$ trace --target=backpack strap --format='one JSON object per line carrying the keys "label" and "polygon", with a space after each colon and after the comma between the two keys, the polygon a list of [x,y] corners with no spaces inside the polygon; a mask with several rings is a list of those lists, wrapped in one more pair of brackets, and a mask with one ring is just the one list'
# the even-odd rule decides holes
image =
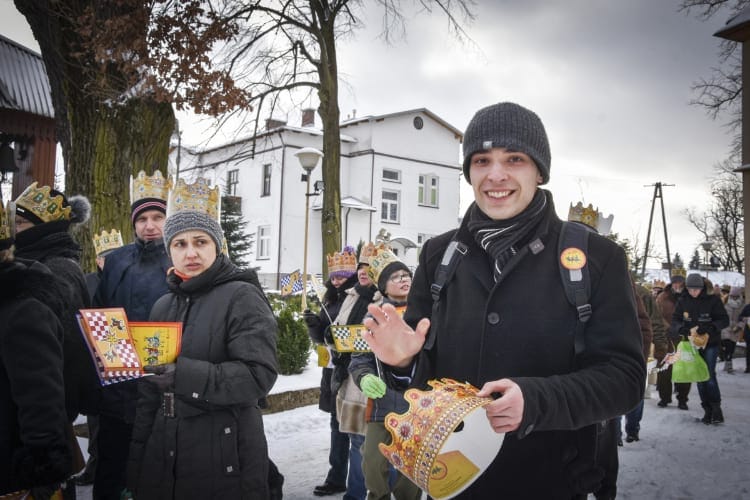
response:
{"label": "backpack strap", "polygon": [[[455,273],[461,259],[468,251],[468,246],[457,240],[456,237],[458,230],[456,232],[446,248],[439,264],[435,269],[434,282],[431,284],[430,289],[433,300],[432,311],[432,317],[436,316],[438,310],[441,297],[441,291],[449,282]],[[431,348],[434,343],[434,335],[429,335],[424,347],[426,349]]]}
{"label": "backpack strap", "polygon": [[563,221],[560,236],[558,242],[559,266],[561,278],[567,299],[576,310],[578,317],[574,340],[576,356],[582,353],[585,347],[583,332],[586,323],[592,315],[592,309],[590,303],[590,281],[587,260],[588,238],[590,230],[584,224],[572,223]]}

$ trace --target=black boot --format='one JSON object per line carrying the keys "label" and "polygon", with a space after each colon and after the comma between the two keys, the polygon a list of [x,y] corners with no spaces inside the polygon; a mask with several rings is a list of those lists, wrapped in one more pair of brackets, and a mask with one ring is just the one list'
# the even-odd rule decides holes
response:
{"label": "black boot", "polygon": [[701,420],[704,424],[709,425],[711,424],[712,420],[712,408],[710,404],[706,403],[702,403],[701,405],[704,409],[704,415],[702,419]]}
{"label": "black boot", "polygon": [[720,403],[711,403],[711,424],[717,424],[724,423],[723,413],[721,409]]}

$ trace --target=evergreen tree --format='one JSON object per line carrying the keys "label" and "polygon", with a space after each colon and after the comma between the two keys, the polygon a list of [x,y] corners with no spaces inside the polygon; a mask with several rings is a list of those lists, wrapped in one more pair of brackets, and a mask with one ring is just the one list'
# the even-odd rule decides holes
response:
{"label": "evergreen tree", "polygon": [[221,202],[222,206],[222,210],[220,223],[226,240],[228,255],[231,261],[241,269],[247,268],[249,264],[246,257],[251,253],[254,242],[255,233],[248,234],[244,231],[247,223],[243,218],[241,211],[241,198],[234,196],[223,196]]}

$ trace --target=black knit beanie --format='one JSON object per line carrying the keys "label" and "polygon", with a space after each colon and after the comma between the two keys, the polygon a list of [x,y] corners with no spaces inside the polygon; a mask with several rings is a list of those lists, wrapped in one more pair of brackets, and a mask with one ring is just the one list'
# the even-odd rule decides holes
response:
{"label": "black knit beanie", "polygon": [[542,184],[548,183],[549,179],[551,158],[549,144],[545,129],[539,117],[533,112],[515,103],[503,102],[479,110],[472,118],[465,131],[463,143],[463,153],[464,157],[463,170],[465,179],[471,184],[469,172],[471,156],[475,153],[493,148],[506,148],[527,154],[533,159],[542,176]]}
{"label": "black knit beanie", "polygon": [[134,202],[131,206],[131,221],[134,227],[137,219],[141,213],[150,210],[157,210],[165,214],[167,208],[165,200],[157,198],[148,198],[142,198]]}
{"label": "black knit beanie", "polygon": [[388,280],[394,272],[402,270],[408,272],[411,276],[411,270],[403,262],[399,261],[394,261],[387,265],[382,271],[379,276],[377,285],[380,292],[385,296]]}
{"label": "black knit beanie", "polygon": [[163,235],[166,248],[169,249],[171,244],[172,239],[180,233],[192,230],[200,230],[206,232],[212,238],[216,245],[217,253],[221,253],[223,240],[223,232],[219,223],[207,213],[194,210],[182,210],[169,215],[165,221],[163,228]]}

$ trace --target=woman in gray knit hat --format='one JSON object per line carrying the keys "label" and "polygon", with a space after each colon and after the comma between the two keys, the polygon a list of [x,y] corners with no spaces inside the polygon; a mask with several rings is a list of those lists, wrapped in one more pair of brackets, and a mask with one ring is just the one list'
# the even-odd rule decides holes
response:
{"label": "woman in gray knit hat", "polygon": [[234,498],[269,499],[269,460],[259,401],[266,397],[277,378],[276,321],[254,271],[241,271],[221,252],[223,236],[219,223],[204,212],[185,210],[170,215],[164,223],[164,239],[174,266],[166,276],[170,292],[157,301],[151,312],[150,321],[179,321],[184,325],[181,351],[174,364],[146,367],[155,375],[140,379],[140,393],[129,458],[128,486],[137,499],[186,498]]}

